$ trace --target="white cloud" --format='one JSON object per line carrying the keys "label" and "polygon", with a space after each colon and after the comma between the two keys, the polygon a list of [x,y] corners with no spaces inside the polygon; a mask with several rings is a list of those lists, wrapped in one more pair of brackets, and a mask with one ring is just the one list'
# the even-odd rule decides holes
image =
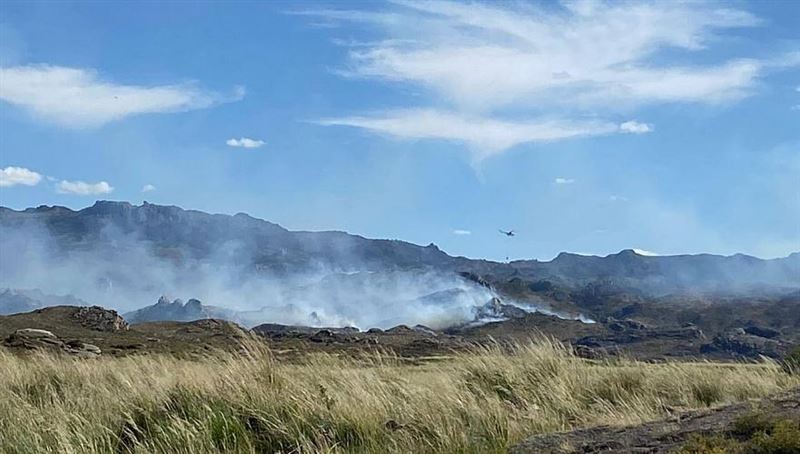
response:
{"label": "white cloud", "polygon": [[595,121],[540,120],[526,121],[507,121],[484,117],[463,115],[456,112],[450,112],[427,109],[389,111],[383,114],[371,116],[359,116],[325,119],[318,122],[323,125],[334,125],[358,127],[404,139],[442,139],[462,142],[472,147],[475,158],[482,159],[522,143],[545,142],[580,137],[609,134],[617,131],[618,126],[611,123]]}
{"label": "white cloud", "polygon": [[467,230],[460,229],[456,229],[451,232],[455,235],[471,235],[471,231]]}
{"label": "white cloud", "polygon": [[[336,72],[348,78],[368,78],[427,90],[438,110],[460,118],[481,118],[482,123],[499,122],[498,113],[511,111],[528,118],[560,118],[559,123],[578,123],[580,118],[610,118],[646,105],[670,103],[695,103],[714,104],[734,102],[753,93],[762,74],[782,68],[766,59],[738,58],[707,63],[675,63],[692,60],[690,55],[711,46],[719,46],[726,34],[737,28],[758,26],[762,22],[750,13],[714,2],[640,2],[564,1],[561,5],[508,2],[499,3],[415,2],[400,0],[385,11],[350,11],[336,10],[308,11],[301,13],[335,22],[346,21],[359,23],[379,34],[373,40],[351,44],[347,65]],[[479,132],[461,132],[456,139],[499,152],[518,143],[539,141],[516,138],[503,141],[495,137],[479,138]],[[386,133],[385,118],[360,116],[322,124],[356,126]],[[653,131],[652,125],[630,121],[617,126],[616,133],[643,133]],[[455,134],[434,134],[420,125],[413,136],[420,138],[451,136]],[[664,51],[681,58],[663,59]],[[556,140],[575,136],[568,134],[548,140]],[[412,136],[407,126],[405,136]]]}
{"label": "white cloud", "polygon": [[232,138],[227,140],[226,143],[227,145],[232,147],[253,148],[258,148],[264,145],[266,143],[262,140],[252,139],[243,137],[239,139]]}
{"label": "white cloud", "polygon": [[0,187],[9,187],[17,185],[34,186],[41,182],[42,176],[38,173],[22,167],[9,166],[0,170]]}
{"label": "white cloud", "polygon": [[109,194],[115,189],[103,180],[97,183],[88,183],[81,181],[70,181],[62,180],[56,187],[57,192],[63,194],[88,195]]}
{"label": "white cloud", "polygon": [[151,192],[156,190],[156,188],[154,185],[150,184],[147,184],[142,187],[141,192],[145,193],[146,192]]}
{"label": "white cloud", "polygon": [[575,182],[575,180],[570,178],[557,177],[554,181],[557,184],[563,185],[564,184],[571,184]]}
{"label": "white cloud", "polygon": [[753,86],[762,65],[753,60],[734,60],[713,65],[681,66],[673,64],[654,64],[653,56],[664,49],[676,49],[688,52],[704,49],[722,30],[759,25],[760,21],[750,13],[713,4],[668,2],[638,4],[590,2],[564,2],[564,8],[447,2],[400,2],[402,6],[389,13],[326,11],[310,12],[333,19],[364,22],[377,27],[386,38],[353,48],[345,74],[415,84],[428,88],[462,106],[484,110],[519,103],[573,104],[578,98],[597,106],[620,102],[620,96],[634,103],[675,101],[712,102],[741,97]]}
{"label": "white cloud", "polygon": [[642,134],[652,132],[654,129],[652,125],[635,121],[628,121],[620,124],[620,131],[625,133],[636,134]]}
{"label": "white cloud", "polygon": [[143,86],[119,84],[102,79],[95,70],[46,65],[0,67],[0,99],[24,109],[43,119],[68,127],[94,127],[132,115],[151,113],[176,112],[205,108],[223,102],[239,100],[244,96],[244,89],[238,86],[232,94],[226,95],[202,90],[192,83],[154,86]]}
{"label": "white cloud", "polygon": [[609,198],[610,201],[615,202],[627,202],[630,200],[626,197],[617,195],[611,195]]}
{"label": "white cloud", "polygon": [[633,250],[635,254],[642,256],[659,256],[662,255],[655,252],[654,252],[642,249],[634,248]]}

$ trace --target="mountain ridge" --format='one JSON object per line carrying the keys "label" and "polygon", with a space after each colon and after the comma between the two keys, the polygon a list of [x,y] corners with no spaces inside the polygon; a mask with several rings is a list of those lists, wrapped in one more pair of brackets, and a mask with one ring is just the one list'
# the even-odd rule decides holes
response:
{"label": "mountain ridge", "polygon": [[606,281],[655,293],[682,291],[726,291],[755,286],[800,287],[800,253],[795,252],[783,258],[763,259],[747,255],[686,254],[663,256],[642,255],[630,248],[604,256],[591,256],[562,252],[550,261],[519,260],[506,263],[449,255],[431,242],[427,247],[396,239],[374,239],[339,231],[291,231],[277,224],[242,213],[232,215],[216,214],[145,202],[138,206],[128,202],[98,201],[91,206],[78,210],[57,206],[41,206],[18,210],[0,206],[0,229],[38,227],[53,238],[54,247],[66,253],[81,249],[118,251],[120,244],[145,245],[160,257],[166,257],[178,263],[213,263],[225,259],[251,271],[279,276],[302,272],[315,267],[337,271],[365,271],[427,268],[451,272],[470,272],[496,282],[518,277],[530,280],[550,280],[560,285],[575,288],[596,281]]}

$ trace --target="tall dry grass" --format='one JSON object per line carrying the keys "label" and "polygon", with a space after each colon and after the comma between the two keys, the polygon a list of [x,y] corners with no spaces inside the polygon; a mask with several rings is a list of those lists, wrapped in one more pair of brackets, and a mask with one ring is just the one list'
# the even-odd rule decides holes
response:
{"label": "tall dry grass", "polygon": [[21,358],[0,350],[0,453],[87,453],[104,452],[168,453],[383,452],[502,452],[510,445],[531,434],[599,424],[632,424],[665,416],[670,409],[702,407],[762,396],[800,384],[800,378],[784,373],[777,364],[643,363],[630,361],[590,362],[578,358],[559,344],[542,341],[508,350],[490,347],[456,355],[443,361],[412,365],[388,354],[345,359],[329,355],[312,355],[300,364],[278,363],[264,347],[251,346],[249,358],[221,353],[200,361],[180,360],[165,356],[144,356],[83,361],[47,356]]}

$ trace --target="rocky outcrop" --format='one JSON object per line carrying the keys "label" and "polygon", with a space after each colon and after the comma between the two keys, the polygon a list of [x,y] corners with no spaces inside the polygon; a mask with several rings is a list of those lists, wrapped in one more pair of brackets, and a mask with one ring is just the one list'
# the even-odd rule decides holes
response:
{"label": "rocky outcrop", "polygon": [[474,308],[475,321],[481,321],[487,319],[496,319],[519,318],[525,317],[528,313],[527,311],[516,306],[503,303],[498,297],[492,297],[485,305]]}
{"label": "rocky outcrop", "polygon": [[84,327],[90,329],[98,331],[109,332],[124,331],[129,329],[129,325],[116,311],[107,309],[97,306],[83,307],[75,312],[72,317]]}
{"label": "rocky outcrop", "polygon": [[789,345],[781,341],[755,335],[748,334],[746,329],[736,329],[720,335],[715,336],[710,343],[706,344],[701,347],[701,353],[706,354],[720,354],[736,358],[749,358],[753,359],[763,356],[774,358],[780,358],[784,356],[789,349]]}
{"label": "rocky outcrop", "polygon": [[64,342],[51,332],[46,330],[29,328],[17,330],[5,339],[3,343],[6,347],[13,348],[20,348],[28,350],[42,350],[54,352],[62,352],[72,356],[87,358],[99,357],[102,353],[100,347],[77,340],[72,340]]}
{"label": "rocky outcrop", "polygon": [[778,338],[782,334],[778,330],[766,327],[756,326],[748,326],[743,328],[745,333],[748,334],[765,338],[772,339]]}

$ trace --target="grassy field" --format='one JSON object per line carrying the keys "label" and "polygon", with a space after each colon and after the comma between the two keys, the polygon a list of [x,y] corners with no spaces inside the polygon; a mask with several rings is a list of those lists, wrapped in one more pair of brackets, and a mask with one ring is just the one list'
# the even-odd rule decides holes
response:
{"label": "grassy field", "polygon": [[248,357],[219,353],[198,361],[155,355],[80,361],[50,356],[17,357],[0,348],[0,453],[25,453],[162,452],[167,453],[254,452],[504,452],[507,447],[532,434],[602,424],[632,424],[667,416],[671,411],[723,404],[773,393],[800,384],[800,378],[786,374],[774,363],[750,364],[680,363],[650,364],[627,361],[592,362],[578,358],[559,344],[541,341],[512,349],[487,348],[415,365],[388,354],[346,360],[332,355],[311,355],[299,363],[278,363],[264,347],[252,345]]}

